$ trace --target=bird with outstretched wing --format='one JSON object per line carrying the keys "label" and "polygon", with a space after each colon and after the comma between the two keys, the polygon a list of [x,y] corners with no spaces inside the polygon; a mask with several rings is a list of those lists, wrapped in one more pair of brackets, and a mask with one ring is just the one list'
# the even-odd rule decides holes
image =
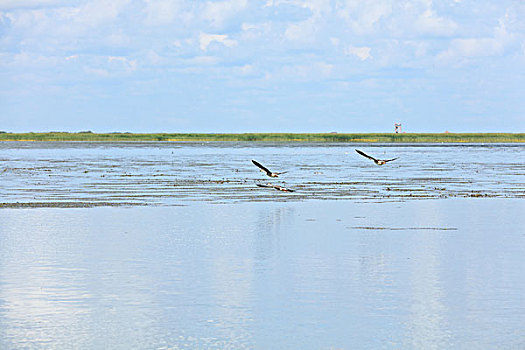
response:
{"label": "bird with outstretched wing", "polygon": [[263,184],[257,183],[256,185],[259,187],[269,188],[273,188],[276,190],[286,192],[294,192],[295,190],[281,186],[268,183],[269,184]]}
{"label": "bird with outstretched wing", "polygon": [[287,173],[285,172],[273,172],[268,169],[264,166],[258,162],[254,160],[252,160],[252,163],[261,169],[261,171],[266,173],[267,176],[272,177],[277,177],[281,174]]}
{"label": "bird with outstretched wing", "polygon": [[369,159],[373,160],[375,164],[379,165],[383,165],[387,163],[388,162],[398,159],[400,157],[396,157],[396,158],[381,160],[383,159],[377,159],[357,149],[355,149],[356,152],[361,155]]}

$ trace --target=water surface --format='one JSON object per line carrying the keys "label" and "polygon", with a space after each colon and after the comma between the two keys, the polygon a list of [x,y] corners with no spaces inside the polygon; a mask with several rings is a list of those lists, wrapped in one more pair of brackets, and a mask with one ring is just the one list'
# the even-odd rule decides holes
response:
{"label": "water surface", "polygon": [[[0,144],[0,349],[484,349],[525,349],[525,204],[525,147],[521,145],[386,145],[247,143],[63,143],[5,142]],[[381,168],[355,153],[355,147],[381,158],[401,157]],[[278,179],[267,179],[250,161],[254,158],[275,171],[289,171]],[[296,189],[292,194],[255,186],[268,181]]]}
{"label": "water surface", "polygon": [[[478,196],[516,198],[525,198],[525,145],[515,144],[455,144],[380,145],[376,144],[279,143],[210,142],[204,143],[179,142],[0,142],[0,193],[3,203],[63,203],[103,205],[139,204],[173,205],[192,200],[218,202],[254,201],[293,201],[314,199],[393,200]],[[278,179],[273,179],[272,183],[292,188],[297,192],[277,195],[274,190],[257,188],[256,182],[268,183],[269,179],[250,162],[254,158],[274,171],[288,171]],[[379,158],[400,157],[395,161],[381,167],[355,153],[355,147]]]}
{"label": "water surface", "polygon": [[357,203],[349,201],[318,201],[271,203],[208,204],[195,202],[186,206],[72,209],[5,209],[0,211],[0,349],[96,348],[129,349],[233,348],[268,349],[358,349],[381,348],[425,349],[476,348],[518,349],[525,347],[525,235],[524,202],[518,199],[470,199],[459,198],[395,203]]}

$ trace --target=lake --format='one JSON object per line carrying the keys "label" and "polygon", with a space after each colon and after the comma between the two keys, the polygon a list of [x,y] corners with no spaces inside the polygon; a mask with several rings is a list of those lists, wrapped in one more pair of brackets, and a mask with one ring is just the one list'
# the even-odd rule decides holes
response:
{"label": "lake", "polygon": [[[0,349],[365,349],[520,349],[525,347],[525,164],[525,145],[383,145],[255,143],[4,143],[0,143],[0,301]],[[288,171],[275,180],[264,176],[250,161],[254,158],[274,171]],[[355,147],[379,158],[400,158],[381,167],[355,153]],[[290,193],[256,187],[256,183],[273,183],[295,189]]]}

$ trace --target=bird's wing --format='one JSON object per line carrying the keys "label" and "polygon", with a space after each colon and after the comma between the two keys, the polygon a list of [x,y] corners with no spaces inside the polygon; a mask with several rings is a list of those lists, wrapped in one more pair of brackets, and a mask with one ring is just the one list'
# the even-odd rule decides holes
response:
{"label": "bird's wing", "polygon": [[399,158],[400,157],[396,157],[396,158],[389,159],[387,160],[383,160],[386,162],[394,161],[395,160]]}
{"label": "bird's wing", "polygon": [[277,185],[273,187],[275,188],[275,189],[280,191],[289,192],[294,192],[294,190],[280,186]]}
{"label": "bird's wing", "polygon": [[255,184],[259,187],[270,188],[274,188],[275,190],[287,192],[294,192],[295,190],[283,187],[282,186],[269,183],[265,184],[257,183]]}
{"label": "bird's wing", "polygon": [[274,188],[274,185],[268,184],[263,184],[257,183],[256,185],[259,187],[270,188]]}
{"label": "bird's wing", "polygon": [[355,149],[356,152],[361,155],[372,160],[376,161],[376,159],[375,158],[370,156],[363,152],[357,149]]}
{"label": "bird's wing", "polygon": [[271,173],[271,171],[269,170],[261,164],[258,162],[254,160],[252,160],[252,163],[267,173]]}

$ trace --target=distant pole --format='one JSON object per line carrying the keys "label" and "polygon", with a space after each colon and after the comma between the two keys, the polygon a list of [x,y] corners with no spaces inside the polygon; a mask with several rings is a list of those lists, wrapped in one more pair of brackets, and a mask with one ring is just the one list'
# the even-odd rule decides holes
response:
{"label": "distant pole", "polygon": [[402,124],[400,123],[396,123],[394,124],[395,128],[395,132],[396,134],[402,132]]}

